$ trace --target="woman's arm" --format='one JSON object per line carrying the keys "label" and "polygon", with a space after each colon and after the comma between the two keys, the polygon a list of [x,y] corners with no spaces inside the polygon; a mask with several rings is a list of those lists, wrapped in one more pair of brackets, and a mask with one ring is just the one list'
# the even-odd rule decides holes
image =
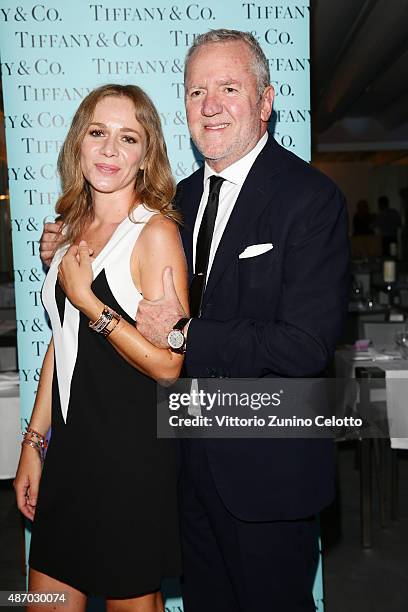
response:
{"label": "woman's arm", "polygon": [[[143,295],[152,299],[159,299],[163,294],[163,271],[168,265],[172,268],[176,292],[186,312],[188,311],[187,268],[177,225],[172,221],[157,214],[148,222],[141,233],[132,256],[132,273],[135,283]],[[174,380],[179,376],[183,361],[183,356],[166,349],[156,347],[146,340],[135,327],[122,319],[107,338],[124,359],[141,371],[156,380]],[[59,270],[59,280],[69,300],[92,321],[98,319],[105,305],[94,294],[91,289],[93,277],[87,244],[83,240],[78,247],[74,246],[69,249],[62,260]]]}
{"label": "woman's arm", "polygon": [[[19,464],[16,477],[14,483],[18,507],[25,517],[33,520],[37,501],[38,491],[41,474],[41,460],[38,451],[34,448],[25,445],[22,446]],[[51,340],[44,358],[33,410],[30,421],[29,428],[33,429],[45,437],[50,427],[51,421],[51,402],[52,382],[54,367],[54,349],[53,340]]]}

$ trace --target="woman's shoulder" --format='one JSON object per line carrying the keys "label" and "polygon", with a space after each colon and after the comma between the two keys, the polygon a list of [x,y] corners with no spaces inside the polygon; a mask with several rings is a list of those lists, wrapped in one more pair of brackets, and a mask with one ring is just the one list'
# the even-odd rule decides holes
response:
{"label": "woman's shoulder", "polygon": [[178,228],[178,224],[172,219],[160,213],[152,215],[147,222],[141,236],[147,241],[158,241],[171,239],[179,235]]}
{"label": "woman's shoulder", "polygon": [[160,213],[158,213],[151,216],[145,225],[140,235],[138,242],[138,248],[139,254],[154,254],[159,255],[159,253],[168,252],[176,249],[181,243],[178,225],[174,220]]}

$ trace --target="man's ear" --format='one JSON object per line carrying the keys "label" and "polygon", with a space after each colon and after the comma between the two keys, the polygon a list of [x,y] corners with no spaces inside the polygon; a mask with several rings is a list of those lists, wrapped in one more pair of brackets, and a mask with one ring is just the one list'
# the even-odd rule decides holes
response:
{"label": "man's ear", "polygon": [[270,86],[266,87],[262,95],[261,110],[261,121],[268,122],[272,112],[275,93],[272,85],[268,85]]}

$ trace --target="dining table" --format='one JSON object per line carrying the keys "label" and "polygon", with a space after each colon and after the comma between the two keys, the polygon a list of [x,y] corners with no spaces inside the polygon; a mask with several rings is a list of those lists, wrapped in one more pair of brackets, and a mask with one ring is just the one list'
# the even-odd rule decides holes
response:
{"label": "dining table", "polygon": [[378,368],[384,372],[385,385],[370,390],[370,401],[375,402],[383,402],[388,426],[391,449],[408,449],[408,359],[402,357],[398,350],[383,350],[370,347],[365,350],[358,350],[354,347],[344,347],[335,352],[335,364],[336,380],[342,392],[337,395],[342,403],[342,409],[346,412],[355,410],[359,400],[359,387],[355,384],[356,368]]}

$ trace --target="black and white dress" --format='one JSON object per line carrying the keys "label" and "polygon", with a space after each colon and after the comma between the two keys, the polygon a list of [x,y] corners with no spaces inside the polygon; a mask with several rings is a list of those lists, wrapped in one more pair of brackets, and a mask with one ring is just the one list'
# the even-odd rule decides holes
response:
{"label": "black and white dress", "polygon": [[[156,393],[154,381],[128,364],[106,339],[89,328],[88,319],[68,301],[57,282],[57,270],[66,247],[56,253],[43,286],[43,302],[51,322],[55,348],[55,363],[52,394],[52,435],[43,470],[31,541],[30,566],[35,569],[89,594],[118,598],[137,596],[159,589],[163,577],[181,574],[176,491],[177,472],[174,441],[156,438]],[[135,287],[131,275],[130,262],[132,250],[142,229],[154,213],[140,204],[117,228],[110,240],[93,262],[94,279],[92,289],[100,300],[114,309],[127,321],[134,324],[138,303],[142,297]]]}

